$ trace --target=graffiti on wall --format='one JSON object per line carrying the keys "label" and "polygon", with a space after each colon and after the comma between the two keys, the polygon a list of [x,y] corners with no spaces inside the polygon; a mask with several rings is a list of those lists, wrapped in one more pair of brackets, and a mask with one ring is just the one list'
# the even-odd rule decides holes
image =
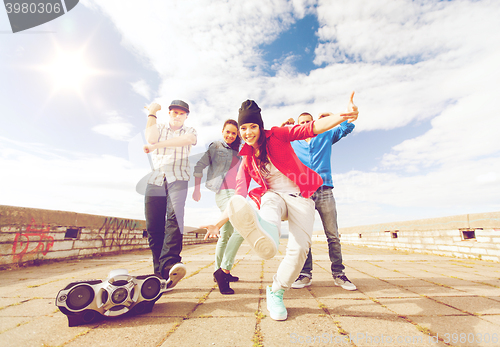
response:
{"label": "graffiti on wall", "polygon": [[99,230],[99,232],[102,242],[102,247],[106,248],[119,247],[127,245],[131,245],[136,236],[133,231],[138,227],[137,221],[133,220],[123,219],[111,217],[106,217],[102,225]]}
{"label": "graffiti on wall", "polygon": [[39,253],[46,255],[53,246],[54,244],[54,238],[48,234],[50,227],[38,226],[33,218],[31,224],[27,226],[25,233],[16,233],[12,248],[13,261],[21,261],[25,256]]}

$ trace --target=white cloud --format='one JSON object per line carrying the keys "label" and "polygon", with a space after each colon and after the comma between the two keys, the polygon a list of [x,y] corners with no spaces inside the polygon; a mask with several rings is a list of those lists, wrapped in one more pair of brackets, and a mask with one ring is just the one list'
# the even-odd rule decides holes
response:
{"label": "white cloud", "polygon": [[99,134],[107,136],[114,140],[123,141],[127,141],[131,139],[132,133],[133,128],[134,130],[134,125],[128,122],[115,111],[111,111],[106,114],[107,120],[106,124],[101,124],[94,126],[91,130]]}
{"label": "white cloud", "polygon": [[[499,122],[496,117],[500,55],[497,49],[500,36],[490,34],[500,32],[499,4],[488,1],[427,2],[417,3],[408,0],[373,2],[359,0],[346,3],[327,1],[311,2],[295,1],[291,4],[284,1],[230,3],[214,1],[154,3],[140,9],[122,1],[96,2],[112,19],[122,34],[127,45],[147,58],[164,79],[158,94],[165,104],[175,98],[185,95],[193,110],[189,121],[198,129],[215,129],[226,117],[236,118],[240,103],[247,98],[255,99],[263,110],[264,121],[268,128],[305,110],[314,113],[345,110],[351,89],[357,91],[355,99],[362,112],[356,126],[356,132],[378,129],[395,129],[417,121],[432,119],[432,129],[422,136],[407,139],[387,153],[374,173],[348,173],[335,188],[341,196],[357,196],[360,204],[388,216],[389,211],[375,207],[378,202],[392,206],[426,206],[430,201],[437,206],[470,206],[470,202],[458,203],[457,192],[466,191],[470,194],[495,181],[473,170],[482,164],[494,173],[500,143],[496,141]],[[321,43],[316,49],[316,64],[324,64],[308,74],[297,73],[293,67],[293,56],[284,57],[275,76],[266,76],[259,46],[270,43],[296,19],[312,11],[317,11],[320,28],[317,33]],[[187,16],[173,16],[164,21],[164,13],[185,13]],[[480,207],[497,206],[488,198]],[[377,184],[365,184],[359,181],[369,181],[377,176]],[[200,133],[201,143],[211,137]],[[353,208],[347,200],[343,209]],[[151,8],[155,9],[158,17],[151,16]],[[157,44],[168,37],[168,44]],[[346,210],[345,215],[355,216]]]}
{"label": "white cloud", "polygon": [[497,181],[498,180],[498,176],[497,173],[493,172],[486,172],[488,173],[478,175],[476,178],[476,182],[483,184],[489,184]]}
{"label": "white cloud", "polygon": [[[287,1],[281,0],[270,2],[262,0],[250,2],[196,1],[191,2],[171,1],[150,1],[147,6],[137,6],[132,2],[117,1],[95,2],[112,20],[122,34],[124,44],[147,59],[163,80],[159,90],[159,101],[167,105],[172,99],[180,98],[190,103],[199,123],[210,123],[221,122],[230,116],[234,117],[241,102],[248,98],[261,99],[267,80],[262,74],[263,61],[259,49],[260,45],[271,42],[294,21],[294,6]],[[307,8],[301,8],[297,16],[303,15]],[[299,6],[301,2],[296,0],[295,7]]]}
{"label": "white cloud", "polygon": [[473,161],[465,161],[442,166],[439,170],[415,173],[408,175],[395,172],[352,172],[334,176],[335,187],[334,192],[339,212],[339,225],[343,227],[414,219],[441,217],[445,216],[471,213],[494,212],[500,210],[500,202],[497,195],[500,190],[500,181],[495,173],[500,172],[500,161],[498,157],[494,157]]}
{"label": "white cloud", "polygon": [[150,100],[151,94],[151,89],[149,85],[145,81],[141,79],[141,80],[131,83],[131,85],[134,91],[138,94],[142,96],[148,100]]}
{"label": "white cloud", "polygon": [[104,155],[99,156],[66,151],[39,144],[13,141],[0,138],[1,155],[0,160],[0,166],[9,169],[2,172],[0,204],[18,206],[79,212],[92,214],[139,219],[144,219],[143,206],[143,197],[134,191],[136,184],[147,172],[144,168],[138,167],[126,160],[114,156]]}
{"label": "white cloud", "polygon": [[[351,89],[356,91],[355,99],[361,113],[356,125],[356,133],[379,129],[402,129],[413,122],[431,120],[432,129],[417,138],[409,138],[394,147],[371,172],[348,172],[335,177],[340,224],[350,225],[462,213],[484,212],[500,208],[494,192],[499,190],[499,120],[495,113],[499,106],[500,42],[500,3],[492,1],[417,2],[405,0],[335,2],[310,0],[229,2],[223,1],[148,1],[147,6],[138,6],[136,1],[115,0],[99,1],[81,0],[83,4],[108,16],[121,34],[123,45],[149,63],[162,79],[159,89],[153,92],[143,79],[131,84],[134,91],[148,99],[158,94],[157,101],[166,106],[173,99],[179,98],[189,102],[192,110],[187,123],[199,131],[198,151],[220,134],[220,127],[226,118],[237,118],[237,111],[242,101],[248,98],[256,100],[263,110],[264,122],[268,128],[304,111],[314,113],[345,110]],[[0,165],[15,168],[9,172],[10,183],[19,176],[28,181],[27,169],[35,165],[42,173],[36,181],[37,192],[23,192],[44,209],[66,205],[98,211],[113,208],[135,216],[140,196],[131,206],[112,200],[128,201],[124,186],[134,192],[132,180],[123,182],[118,178],[122,173],[136,175],[127,162],[111,157],[77,155],[70,160],[64,153],[29,144],[33,150],[19,143],[14,147],[8,147]],[[297,19],[314,12],[318,15],[320,44],[315,51],[318,68],[307,74],[298,73],[293,67],[293,56],[285,57],[273,76],[267,75],[268,67],[260,47],[271,43]],[[134,127],[120,111],[113,111],[91,130],[117,140],[131,140]],[[190,215],[209,216],[200,209],[188,204]],[[10,192],[12,201],[17,201],[13,189],[3,182],[2,191]],[[50,184],[74,193],[69,197],[57,189],[49,191]],[[43,202],[43,197],[50,193],[57,198],[51,202]],[[370,152],[370,143],[365,143],[366,151]],[[99,201],[97,191],[105,194]],[[105,176],[94,176],[101,171]]]}
{"label": "white cloud", "polygon": [[107,136],[115,140],[124,141],[128,140],[131,134],[131,130],[133,129],[133,125],[129,123],[119,122],[115,123],[111,123],[96,125],[91,129],[95,132]]}
{"label": "white cloud", "polygon": [[321,0],[317,9],[320,23],[319,38],[323,43],[318,46],[316,61],[319,64],[326,62],[358,61],[387,63],[399,63],[406,59],[417,61],[434,59],[440,55],[450,55],[455,58],[461,55],[481,52],[490,45],[498,43],[499,37],[484,36],[485,32],[498,32],[499,24],[495,18],[500,8],[500,4],[489,1],[465,1],[443,2],[434,1],[418,2],[407,0],[398,0],[372,1],[356,0],[345,3]]}

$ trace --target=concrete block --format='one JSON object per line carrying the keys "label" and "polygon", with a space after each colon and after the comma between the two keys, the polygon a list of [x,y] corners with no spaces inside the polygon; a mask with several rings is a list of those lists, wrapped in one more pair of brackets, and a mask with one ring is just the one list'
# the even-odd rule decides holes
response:
{"label": "concrete block", "polygon": [[482,259],[485,260],[497,262],[500,262],[500,256],[490,256],[486,255],[488,256],[483,256]]}
{"label": "concrete block", "polygon": [[0,243],[10,243],[14,242],[14,240],[18,232],[3,232],[1,233],[0,234]]}
{"label": "concrete block", "polygon": [[[494,240],[498,240],[496,241],[497,243],[499,239],[500,241],[500,235],[499,235],[500,233],[496,233],[493,232],[489,233],[486,235],[490,237]],[[476,234],[477,236],[477,233]]]}
{"label": "concrete block", "polygon": [[4,232],[6,233],[15,232],[13,233],[21,231],[19,230],[21,229],[17,226],[13,225],[7,225],[9,226],[4,226],[0,227],[0,233],[2,233]]}
{"label": "concrete block", "polygon": [[31,224],[33,220],[37,223],[45,223],[48,214],[53,213],[52,216],[56,215],[58,211],[54,211],[26,208],[0,205],[0,220],[2,225],[10,224],[27,225]]}
{"label": "concrete block", "polygon": [[491,242],[496,244],[500,244],[500,237],[492,237],[491,240]]}
{"label": "concrete block", "polygon": [[398,240],[401,241],[405,240],[405,242],[408,242],[412,244],[419,244],[423,243],[423,238],[419,237],[414,237],[411,235],[404,235],[404,237],[402,237],[398,235]]}
{"label": "concrete block", "polygon": [[73,249],[74,241],[70,240],[66,241],[57,241],[53,243],[55,244],[51,247],[51,251],[62,251],[69,250]]}
{"label": "concrete block", "polygon": [[85,241],[91,240],[95,239],[94,235],[93,235],[89,233],[85,233],[81,232],[79,236],[78,240]]}
{"label": "concrete block", "polygon": [[468,228],[469,224],[468,215],[457,215],[459,216],[454,216],[438,218],[415,220],[411,221],[388,223],[379,224],[345,228],[341,228],[339,232],[344,233],[383,233],[386,231],[392,231],[396,230],[403,231],[427,231],[450,230],[457,230],[460,228]]}
{"label": "concrete block", "polygon": [[492,256],[495,256],[500,257],[500,249],[487,249],[485,254]]}
{"label": "concrete block", "polygon": [[11,243],[3,243],[5,244],[0,244],[0,256],[12,256],[13,252],[13,244]]}
{"label": "concrete block", "polygon": [[458,252],[466,253],[470,253],[471,252],[471,248],[469,247],[460,246],[459,248],[458,246]]}
{"label": "concrete block", "polygon": [[65,237],[65,233],[57,233],[59,232],[55,233],[51,232],[49,235],[53,238],[54,241],[62,241],[66,240]]}
{"label": "concrete block", "polygon": [[75,241],[74,246],[75,249],[81,249],[90,248],[97,249],[97,250],[104,246],[101,240],[93,240],[85,241],[77,240],[79,241]]}
{"label": "concrete block", "polygon": [[88,248],[86,249],[77,249],[79,257],[80,256],[87,256],[97,254],[105,254],[104,250],[92,248]]}
{"label": "concrete block", "polygon": [[429,244],[435,244],[435,240],[433,238],[429,237],[425,237],[421,239],[420,239],[418,243]]}
{"label": "concrete block", "polygon": [[500,212],[491,212],[489,213],[475,213],[469,215],[469,220],[470,228],[500,228]]}
{"label": "concrete block", "polygon": [[70,258],[77,257],[79,253],[78,250],[69,250],[65,251],[50,252],[43,258],[45,259],[55,259]]}

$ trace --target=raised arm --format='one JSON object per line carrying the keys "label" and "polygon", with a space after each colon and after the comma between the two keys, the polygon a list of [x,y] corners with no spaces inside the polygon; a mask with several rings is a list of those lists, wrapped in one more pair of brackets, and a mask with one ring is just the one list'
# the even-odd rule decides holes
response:
{"label": "raised arm", "polygon": [[[358,111],[358,107],[354,104],[353,100],[354,94],[354,90],[351,95],[349,104],[348,105],[348,112]],[[354,119],[349,119],[348,123],[351,123],[357,119],[357,115]]]}
{"label": "raised arm", "polygon": [[[346,120],[353,121],[357,119],[358,115],[358,108],[354,105],[353,100],[354,92],[352,92],[347,112],[339,113],[335,114],[329,113],[325,113],[320,115],[320,119],[316,120],[313,125],[313,130],[314,134],[320,134],[331,129]],[[324,115],[328,115],[328,117],[322,116]]]}
{"label": "raised arm", "polygon": [[157,124],[157,120],[156,115],[157,111],[161,110],[161,105],[156,103],[152,103],[151,105],[143,107],[148,110],[148,117],[147,121],[145,134],[146,140],[149,144],[153,144],[157,143],[160,135]]}
{"label": "raised arm", "polygon": [[282,127],[289,125],[294,125],[295,121],[293,118],[290,118],[284,122],[279,126]]}

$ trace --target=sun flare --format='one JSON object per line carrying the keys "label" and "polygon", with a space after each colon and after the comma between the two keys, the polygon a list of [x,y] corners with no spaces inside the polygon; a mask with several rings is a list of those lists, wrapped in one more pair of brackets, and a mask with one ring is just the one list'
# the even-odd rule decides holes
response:
{"label": "sun flare", "polygon": [[67,90],[80,91],[86,80],[90,76],[94,74],[94,70],[88,66],[83,53],[79,51],[74,52],[58,51],[53,62],[47,66],[47,71],[53,82],[53,85],[56,90]]}

